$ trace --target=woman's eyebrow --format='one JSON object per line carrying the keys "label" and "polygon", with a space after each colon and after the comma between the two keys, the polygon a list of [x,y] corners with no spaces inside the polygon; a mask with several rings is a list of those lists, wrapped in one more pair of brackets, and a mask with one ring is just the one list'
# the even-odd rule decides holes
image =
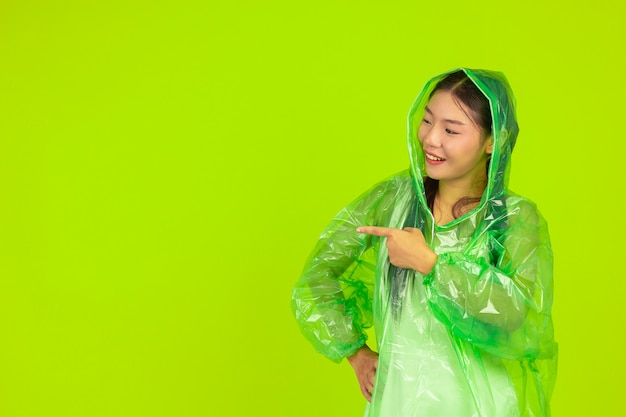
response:
{"label": "woman's eyebrow", "polygon": [[[464,125],[466,124],[458,120],[452,119],[444,119],[445,122],[458,125]],[[425,111],[434,117],[433,113],[432,112],[428,106],[426,106],[425,109]]]}

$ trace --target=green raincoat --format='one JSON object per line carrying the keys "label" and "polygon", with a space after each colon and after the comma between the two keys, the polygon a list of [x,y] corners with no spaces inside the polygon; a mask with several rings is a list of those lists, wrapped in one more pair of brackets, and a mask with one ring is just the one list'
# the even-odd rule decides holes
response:
{"label": "green raincoat", "polygon": [[[549,403],[556,376],[557,346],[554,340],[551,316],[552,296],[552,254],[547,225],[532,202],[507,190],[509,162],[518,132],[514,97],[503,74],[489,71],[462,69],[488,99],[491,106],[493,151],[489,164],[488,183],[478,207],[444,226],[435,224],[424,194],[424,154],[416,136],[432,89],[447,73],[431,79],[414,102],[408,117],[408,142],[411,168],[376,185],[339,212],[322,234],[293,291],[292,308],[303,333],[319,352],[337,362],[354,353],[367,341],[366,329],[374,325],[379,358],[373,395],[364,415],[370,417],[485,417],[550,416]],[[419,227],[439,259],[428,275],[390,265],[384,238],[357,233],[355,229],[363,224],[396,228]]]}

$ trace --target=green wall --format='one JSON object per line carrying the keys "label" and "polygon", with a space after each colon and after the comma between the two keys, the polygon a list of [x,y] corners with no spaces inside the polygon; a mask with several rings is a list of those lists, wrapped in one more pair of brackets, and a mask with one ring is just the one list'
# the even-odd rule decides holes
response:
{"label": "green wall", "polygon": [[0,16],[0,417],[196,416],[360,416],[364,404],[348,364],[335,365],[314,352],[300,334],[290,313],[290,289],[324,225],[342,206],[376,182],[408,166],[405,139],[405,116],[415,95],[430,76],[460,66],[496,69],[506,73],[517,95],[521,132],[513,160],[511,188],[536,201],[550,225],[556,257],[555,323],[561,350],[559,376],[553,402],[554,416],[624,415],[625,358],[619,341],[626,324],[623,163],[625,2],[601,0],[577,5],[564,1],[487,2],[349,1],[43,1],[2,1]]}

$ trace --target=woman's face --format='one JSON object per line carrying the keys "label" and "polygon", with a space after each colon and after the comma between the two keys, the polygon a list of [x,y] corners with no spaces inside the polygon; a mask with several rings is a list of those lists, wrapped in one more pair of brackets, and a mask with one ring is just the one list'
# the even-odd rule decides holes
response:
{"label": "woman's face", "polygon": [[431,98],[425,110],[424,117],[418,130],[418,138],[425,154],[425,164],[427,176],[442,181],[452,181],[470,187],[476,180],[486,180],[486,165],[489,155],[492,151],[492,138],[485,139],[481,128],[468,116],[472,112],[458,100],[448,91],[438,91]]}

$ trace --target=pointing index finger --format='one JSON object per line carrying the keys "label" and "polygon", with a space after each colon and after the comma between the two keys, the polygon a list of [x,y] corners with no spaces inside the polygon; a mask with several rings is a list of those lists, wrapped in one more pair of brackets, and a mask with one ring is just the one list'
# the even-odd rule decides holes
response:
{"label": "pointing index finger", "polygon": [[357,228],[357,232],[382,237],[389,237],[390,233],[392,229],[391,228],[374,226],[361,226]]}

